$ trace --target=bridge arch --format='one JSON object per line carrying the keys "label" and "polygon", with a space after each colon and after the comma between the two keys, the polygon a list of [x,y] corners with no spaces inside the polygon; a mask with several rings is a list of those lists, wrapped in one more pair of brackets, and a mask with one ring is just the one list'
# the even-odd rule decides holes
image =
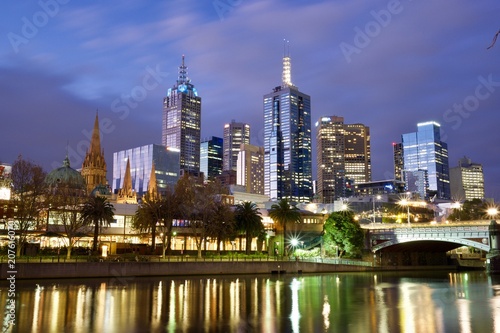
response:
{"label": "bridge arch", "polygon": [[401,239],[395,238],[397,239],[388,240],[381,243],[376,244],[371,247],[371,251],[374,253],[383,249],[400,244],[420,242],[436,242],[451,243],[463,246],[467,246],[472,247],[484,251],[489,252],[490,248],[490,245],[486,243],[468,239],[462,238],[445,238],[447,239],[439,238],[417,238]]}

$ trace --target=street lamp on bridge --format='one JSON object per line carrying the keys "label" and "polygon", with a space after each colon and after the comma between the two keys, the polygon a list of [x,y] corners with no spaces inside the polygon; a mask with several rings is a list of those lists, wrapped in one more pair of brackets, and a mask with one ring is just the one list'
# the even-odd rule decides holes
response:
{"label": "street lamp on bridge", "polygon": [[406,206],[407,208],[407,222],[409,226],[410,224],[410,203],[408,199],[404,198],[397,203],[400,205],[404,207]]}

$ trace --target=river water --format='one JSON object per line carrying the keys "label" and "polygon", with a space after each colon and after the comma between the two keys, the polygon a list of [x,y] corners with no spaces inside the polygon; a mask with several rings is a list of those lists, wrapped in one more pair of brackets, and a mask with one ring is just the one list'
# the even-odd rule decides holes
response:
{"label": "river water", "polygon": [[[305,275],[203,276],[179,278],[140,278],[118,277],[107,279],[15,281],[15,325],[10,327],[4,319],[4,332],[124,332],[362,332],[500,332],[500,290],[500,282],[483,272],[403,272],[385,273],[344,273]],[[9,285],[2,281],[0,285],[0,304],[10,304]],[[9,306],[3,306],[4,314],[9,315]]]}

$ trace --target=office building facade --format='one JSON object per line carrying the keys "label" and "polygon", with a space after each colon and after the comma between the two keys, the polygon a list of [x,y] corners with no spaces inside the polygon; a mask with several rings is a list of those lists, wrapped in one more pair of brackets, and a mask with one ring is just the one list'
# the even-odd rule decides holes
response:
{"label": "office building facade", "polygon": [[182,55],[182,63],[179,69],[179,76],[175,85],[167,91],[167,95],[164,99],[163,104],[162,135],[162,145],[179,150],[180,154],[180,169],[193,174],[198,174],[200,170],[200,145],[201,123],[201,97],[199,97],[196,89],[187,76],[187,68]]}
{"label": "office building facade", "polygon": [[223,140],[223,170],[236,170],[237,166],[238,154],[239,153],[241,144],[250,144],[250,125],[245,123],[233,121],[224,125]]}
{"label": "office building facade", "polygon": [[312,198],[311,122],[311,101],[310,96],[301,92],[291,83],[291,70],[290,57],[286,55],[283,59],[283,74],[281,86],[275,87],[272,92],[264,96],[264,184],[265,194],[272,200],[278,200],[286,198],[296,202],[309,202]]}
{"label": "office building facade", "polygon": [[125,178],[127,170],[127,163],[129,163],[130,173],[132,184],[132,189],[140,196],[147,192],[151,175],[151,171],[154,163],[154,165],[158,192],[165,191],[167,187],[174,187],[179,177],[179,171],[180,152],[176,149],[153,144],[142,146],[113,153],[113,172],[112,191],[115,193],[124,187]]}
{"label": "office building facade", "polygon": [[241,185],[245,187],[247,193],[251,193],[255,194],[264,195],[264,149],[265,148],[248,144],[242,144],[238,155],[237,170],[237,185]]}
{"label": "office building facade", "polygon": [[204,174],[205,180],[211,180],[221,175],[223,168],[223,139],[218,137],[212,136],[212,137],[202,140],[200,150],[200,171]]}
{"label": "office building facade", "polygon": [[425,171],[427,180],[423,180],[420,172],[418,177],[420,184],[416,187],[426,186],[425,197],[429,198],[450,199],[450,184],[449,177],[448,148],[446,143],[441,141],[440,132],[440,124],[436,122],[430,121],[417,124],[417,132],[403,134],[402,139],[404,168],[405,180],[408,186],[413,185],[406,175],[413,174],[417,171]]}
{"label": "office building facade", "polygon": [[459,160],[457,167],[450,168],[450,184],[452,199],[460,201],[477,199],[484,200],[485,196],[483,168],[481,164],[473,163],[471,159],[466,157],[464,157]]}
{"label": "office building facade", "polygon": [[371,157],[370,134],[369,127],[359,124],[344,124],[344,117],[334,116],[328,117],[321,117],[316,124],[317,132],[316,136],[317,152],[317,163],[318,167],[317,176],[317,195],[319,202],[326,203],[331,203],[342,198],[354,195],[354,185],[357,183],[365,183],[371,181]]}

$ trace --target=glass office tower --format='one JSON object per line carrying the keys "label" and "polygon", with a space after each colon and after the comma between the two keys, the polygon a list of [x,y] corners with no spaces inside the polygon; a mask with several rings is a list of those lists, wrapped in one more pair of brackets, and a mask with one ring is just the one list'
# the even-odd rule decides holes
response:
{"label": "glass office tower", "polygon": [[214,179],[222,174],[223,160],[223,138],[213,136],[206,139],[201,142],[200,153],[200,170],[204,175],[205,179]]}
{"label": "glass office tower", "polygon": [[168,89],[167,95],[164,99],[163,104],[162,139],[162,145],[180,150],[180,169],[193,174],[198,174],[200,170],[200,145],[201,123],[201,97],[199,97],[196,89],[187,76],[187,67],[184,62],[184,56],[182,56],[182,63],[179,69],[179,76],[177,82],[172,88]]}
{"label": "glass office tower", "polygon": [[287,198],[297,202],[309,202],[312,196],[311,125],[311,103],[310,96],[299,91],[297,87],[292,84],[291,80],[290,57],[286,55],[283,59],[283,80],[282,85],[274,88],[272,92],[264,96],[264,185],[265,195],[269,196],[271,200],[276,200]]}
{"label": "glass office tower", "polygon": [[132,182],[132,186],[135,192],[140,196],[147,192],[153,164],[154,164],[158,190],[160,192],[164,191],[167,187],[173,187],[176,183],[179,177],[179,151],[175,149],[153,144],[142,146],[113,153],[113,174],[112,189],[114,193],[123,187],[127,161],[130,160],[130,167]]}
{"label": "glass office tower", "polygon": [[[424,171],[426,181],[421,179],[420,182],[425,181],[427,190],[425,196],[429,198],[436,197],[442,199],[450,199],[450,192],[449,169],[447,144],[441,141],[440,134],[440,124],[431,121],[417,124],[417,132],[404,134],[402,136],[404,170],[405,178],[411,173],[413,174],[417,171]],[[405,182],[410,186],[409,179],[405,179]]]}

